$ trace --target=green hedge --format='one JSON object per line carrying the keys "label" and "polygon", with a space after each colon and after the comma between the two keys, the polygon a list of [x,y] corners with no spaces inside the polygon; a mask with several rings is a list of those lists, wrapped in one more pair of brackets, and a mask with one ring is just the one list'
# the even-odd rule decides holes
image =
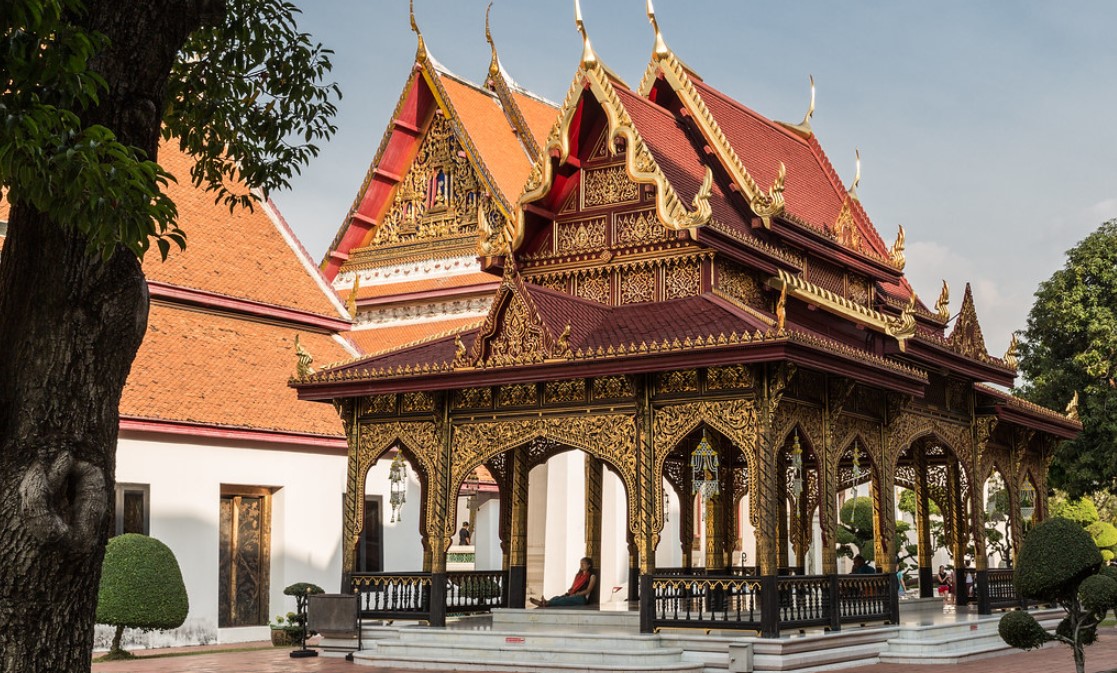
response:
{"label": "green hedge", "polygon": [[188,598],[178,563],[169,547],[154,538],[137,534],[125,534],[110,539],[104,559],[96,613],[97,623],[147,630],[176,628],[184,622],[189,610]]}

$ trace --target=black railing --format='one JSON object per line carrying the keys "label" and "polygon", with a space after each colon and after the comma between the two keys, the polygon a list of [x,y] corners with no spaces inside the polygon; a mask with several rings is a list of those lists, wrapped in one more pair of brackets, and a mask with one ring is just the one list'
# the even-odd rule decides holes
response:
{"label": "black railing", "polygon": [[758,578],[748,578],[731,575],[656,575],[643,577],[642,597],[647,596],[644,600],[642,626],[646,631],[661,628],[708,628],[761,630],[760,584]]}
{"label": "black railing", "polygon": [[832,624],[830,607],[833,603],[831,595],[831,580],[829,576],[794,576],[792,577],[778,577],[777,582],[777,591],[779,598],[779,624],[781,629],[786,627],[799,628]]}
{"label": "black railing", "polygon": [[835,586],[839,608],[839,623],[861,623],[873,621],[890,621],[895,618],[892,613],[893,605],[898,599],[895,587],[895,574],[860,574],[836,576]]}
{"label": "black railing", "polygon": [[352,592],[359,595],[359,614],[362,619],[402,619],[429,620],[431,616],[432,575],[428,573],[356,573],[351,575],[350,582]]}
{"label": "black railing", "polygon": [[987,585],[989,605],[990,609],[1013,608],[1021,607],[1022,603],[1014,585],[1012,569],[988,569],[987,574]]}
{"label": "black railing", "polygon": [[508,607],[507,581],[505,571],[464,571],[447,573],[447,611],[451,613],[468,613],[487,612],[494,608]]}

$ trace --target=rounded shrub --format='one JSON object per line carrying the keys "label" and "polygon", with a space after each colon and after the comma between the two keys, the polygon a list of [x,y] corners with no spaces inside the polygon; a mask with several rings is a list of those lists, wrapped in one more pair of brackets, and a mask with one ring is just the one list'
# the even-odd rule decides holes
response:
{"label": "rounded shrub", "polygon": [[294,597],[325,593],[322,588],[312,583],[300,582],[288,586],[283,590],[284,595],[292,596],[296,596]]}
{"label": "rounded shrub", "polygon": [[998,632],[1005,643],[1015,648],[1027,650],[1037,648],[1041,646],[1051,638],[1032,615],[1024,611],[1013,611],[1005,614],[1001,619],[998,626]]}
{"label": "rounded shrub", "polygon": [[1095,572],[1102,561],[1101,554],[1090,536],[1082,527],[1067,519],[1053,518],[1044,521],[1035,526],[1025,539],[1018,557],[1014,582],[1020,595],[1030,599],[1050,601],[1071,596],[1080,581]]}
{"label": "rounded shrub", "polygon": [[1117,606],[1117,582],[1107,575],[1097,574],[1086,577],[1080,584],[1078,589],[1079,601],[1086,610],[1096,613],[1103,613]]}
{"label": "rounded shrub", "polygon": [[[1091,627],[1079,628],[1079,641],[1082,646],[1088,646],[1096,642],[1097,636],[1097,626],[1096,624]],[[1056,635],[1070,640],[1074,640],[1074,628],[1069,618],[1064,618],[1056,628]]]}
{"label": "rounded shrub", "polygon": [[1117,581],[1117,567],[1106,565],[1099,570],[1098,574],[1101,575],[1107,576]]}
{"label": "rounded shrub", "polygon": [[124,534],[110,539],[104,557],[96,614],[96,622],[117,627],[111,652],[119,654],[121,633],[125,627],[146,630],[171,629],[179,627],[185,621],[189,608],[188,598],[178,563],[171,549],[157,539],[137,534]]}
{"label": "rounded shrub", "polygon": [[1117,527],[1107,522],[1101,521],[1097,521],[1087,526],[1086,529],[1100,549],[1117,546]]}

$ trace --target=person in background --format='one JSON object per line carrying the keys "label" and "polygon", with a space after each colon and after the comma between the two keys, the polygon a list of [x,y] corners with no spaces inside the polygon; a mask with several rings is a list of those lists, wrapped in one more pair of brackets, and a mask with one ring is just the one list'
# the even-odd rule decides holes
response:
{"label": "person in background", "polygon": [[468,521],[462,522],[461,528],[458,533],[459,539],[458,544],[464,546],[472,544],[472,537]]}
{"label": "person in background", "polygon": [[856,555],[853,559],[853,567],[850,574],[872,574],[876,572],[876,569],[869,563],[865,559],[862,555]]}
{"label": "person in background", "polygon": [[592,559],[585,557],[580,560],[580,570],[575,576],[571,587],[565,594],[548,599],[542,599],[530,598],[531,603],[537,607],[580,606],[588,603],[596,583],[596,577],[593,571]]}

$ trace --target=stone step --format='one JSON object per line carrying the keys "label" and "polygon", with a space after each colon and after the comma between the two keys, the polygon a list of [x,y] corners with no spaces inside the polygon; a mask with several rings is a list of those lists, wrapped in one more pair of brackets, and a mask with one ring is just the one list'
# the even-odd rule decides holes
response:
{"label": "stone step", "polygon": [[492,611],[491,617],[493,626],[508,624],[542,624],[562,626],[583,626],[629,628],[635,632],[639,631],[640,616],[638,612],[621,610],[601,610],[589,608],[553,608],[531,609],[499,608]]}
{"label": "stone step", "polygon": [[398,631],[398,642],[416,646],[445,643],[463,647],[512,647],[520,649],[535,649],[539,648],[554,649],[598,649],[602,650],[621,649],[628,651],[653,651],[662,649],[662,642],[657,636],[649,634],[636,634],[632,635],[560,632],[548,632],[544,630],[524,629],[461,630],[451,629],[405,628]]}
{"label": "stone step", "polygon": [[636,662],[642,667],[654,669],[659,666],[682,663],[682,650],[669,648],[626,650],[621,642],[614,648],[587,646],[582,648],[564,647],[545,647],[516,644],[487,645],[478,643],[465,644],[458,642],[433,642],[413,643],[384,641],[378,644],[376,654],[384,658],[404,660],[449,659],[457,658],[469,662],[518,662],[621,666]]}
{"label": "stone step", "polygon": [[897,627],[888,627],[856,629],[834,633],[814,633],[807,635],[785,637],[777,639],[747,638],[753,648],[753,670],[758,673],[779,672],[811,673],[857,666],[873,665],[879,661],[880,654],[887,649],[889,639],[897,633]]}

